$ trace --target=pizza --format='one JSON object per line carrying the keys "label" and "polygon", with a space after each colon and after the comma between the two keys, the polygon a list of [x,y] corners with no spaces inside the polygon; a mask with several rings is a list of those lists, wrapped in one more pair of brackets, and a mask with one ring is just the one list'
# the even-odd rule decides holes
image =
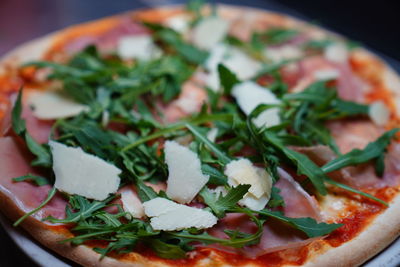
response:
{"label": "pizza", "polygon": [[20,46],[3,57],[0,66],[0,210],[18,226],[23,227],[32,237],[51,250],[84,266],[357,266],[374,256],[398,236],[400,229],[400,145],[397,140],[400,111],[400,81],[397,74],[379,58],[354,42],[313,25],[284,15],[247,7],[223,5],[204,5],[199,1],[191,1],[187,5],[139,10],[67,28]]}

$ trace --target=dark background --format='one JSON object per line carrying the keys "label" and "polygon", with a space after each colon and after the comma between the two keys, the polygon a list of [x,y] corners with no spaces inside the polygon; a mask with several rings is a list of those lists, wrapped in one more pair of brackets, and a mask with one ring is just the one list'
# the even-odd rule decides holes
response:
{"label": "dark background", "polygon": [[[374,1],[339,1],[327,0],[321,1],[297,0],[256,0],[240,1],[234,0],[232,1],[217,1],[227,3],[254,6],[283,12],[318,23],[327,28],[344,35],[367,46],[385,57],[395,67],[400,67],[400,25],[399,21],[400,13],[400,5],[393,1],[386,0]],[[135,8],[172,3],[181,3],[185,1],[145,0],[139,1],[127,0],[0,0],[0,56],[17,45],[34,38],[70,25],[94,19]],[[0,267],[15,267],[36,266],[17,248],[2,228],[0,226]]]}

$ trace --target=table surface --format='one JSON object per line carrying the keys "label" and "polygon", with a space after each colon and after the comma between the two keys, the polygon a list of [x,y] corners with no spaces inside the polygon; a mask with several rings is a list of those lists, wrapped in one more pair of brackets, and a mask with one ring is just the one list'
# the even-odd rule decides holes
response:
{"label": "table surface", "polygon": [[[34,38],[70,25],[137,8],[163,4],[172,4],[181,3],[185,1],[146,0],[139,1],[125,0],[112,1],[106,0],[38,0],[34,1],[28,0],[0,0],[0,56],[17,45]],[[400,59],[400,50],[392,48],[391,40],[398,40],[400,36],[399,31],[395,34],[378,38],[374,38],[377,33],[372,27],[372,33],[368,35],[368,30],[364,29],[364,33],[356,22],[347,27],[338,17],[331,17],[332,9],[325,9],[307,1],[291,1],[287,0],[275,1],[266,1],[260,0],[242,1],[234,0],[232,1],[217,1],[226,3],[248,5],[278,11],[309,20],[317,19],[324,26],[364,43],[371,44],[375,51],[384,51],[386,55],[381,52],[377,53],[382,56],[396,69],[400,72],[400,62],[394,58]],[[1,226],[0,229],[0,266],[4,267],[19,266],[37,266],[17,247]],[[392,17],[388,16],[379,22],[390,24]],[[346,14],[356,18],[358,16],[350,13],[345,13],[343,19],[346,23]],[[359,14],[361,20],[367,16]]]}

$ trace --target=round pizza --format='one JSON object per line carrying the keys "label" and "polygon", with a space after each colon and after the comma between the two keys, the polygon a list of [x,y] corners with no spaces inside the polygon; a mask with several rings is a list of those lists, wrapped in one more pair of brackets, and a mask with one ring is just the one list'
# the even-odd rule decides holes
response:
{"label": "round pizza", "polygon": [[379,58],[353,42],[318,27],[281,14],[245,7],[222,5],[206,5],[199,1],[190,1],[187,5],[140,10],[70,27],[20,46],[3,57],[0,62],[0,210],[46,247],[84,266],[358,266],[375,255],[400,234],[400,143],[396,140],[400,115],[400,81],[397,74]]}

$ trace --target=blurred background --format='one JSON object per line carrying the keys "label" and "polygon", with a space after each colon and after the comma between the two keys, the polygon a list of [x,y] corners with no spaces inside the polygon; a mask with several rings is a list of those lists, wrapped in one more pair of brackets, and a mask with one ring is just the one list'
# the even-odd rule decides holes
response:
{"label": "blurred background", "polygon": [[[346,1],[330,0],[318,1],[300,0],[251,0],[241,1],[235,0],[217,1],[208,1],[252,6],[282,12],[319,24],[324,27],[346,36],[365,45],[382,56],[394,67],[400,72],[400,26],[399,22],[400,10],[398,1],[392,0],[368,1],[350,0]],[[133,9],[160,5],[184,3],[186,1],[166,0],[31,0],[0,0],[0,56],[22,43],[70,25]],[[23,266],[36,266],[14,244],[2,228],[0,227],[0,267]]]}

